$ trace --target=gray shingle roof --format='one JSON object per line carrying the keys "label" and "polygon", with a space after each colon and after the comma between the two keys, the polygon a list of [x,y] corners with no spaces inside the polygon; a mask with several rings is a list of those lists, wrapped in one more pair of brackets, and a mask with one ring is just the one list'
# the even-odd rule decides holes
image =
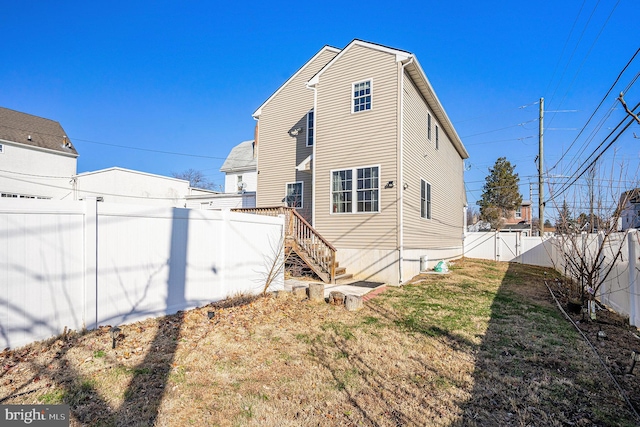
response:
{"label": "gray shingle roof", "polygon": [[234,147],[232,149],[225,161],[220,169],[221,172],[229,172],[249,170],[256,170],[256,159],[254,156],[254,141],[252,140],[242,142]]}
{"label": "gray shingle roof", "polygon": [[77,156],[78,153],[68,137],[66,137],[66,133],[58,122],[48,119],[0,107],[0,139],[7,141],[43,148],[75,155]]}

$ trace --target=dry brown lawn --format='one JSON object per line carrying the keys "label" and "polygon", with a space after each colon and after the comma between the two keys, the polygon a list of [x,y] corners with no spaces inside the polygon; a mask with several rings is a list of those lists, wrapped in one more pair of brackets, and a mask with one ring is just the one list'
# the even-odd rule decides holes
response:
{"label": "dry brown lawn", "polygon": [[[297,300],[292,296],[232,299],[171,316],[122,326],[123,334],[113,351],[107,327],[81,334],[74,333],[1,354],[0,395],[3,404],[70,404],[73,426],[186,426],[190,425],[229,426],[633,426],[636,420],[587,346],[554,305],[542,281],[554,277],[553,271],[522,265],[460,259],[448,275],[427,275],[402,288],[391,288],[365,304],[365,309],[354,313],[343,308]],[[211,320],[206,312],[216,311]]]}

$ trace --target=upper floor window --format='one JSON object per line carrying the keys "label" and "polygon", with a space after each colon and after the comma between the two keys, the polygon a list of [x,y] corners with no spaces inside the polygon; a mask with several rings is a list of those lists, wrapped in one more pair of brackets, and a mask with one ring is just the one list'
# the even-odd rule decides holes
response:
{"label": "upper floor window", "polygon": [[[337,213],[379,212],[379,195],[380,189],[379,170],[378,166],[332,171],[332,212]],[[354,176],[356,185],[354,187]],[[352,203],[355,199],[356,203]]]}
{"label": "upper floor window", "polygon": [[371,80],[367,80],[362,82],[356,83],[353,84],[353,112],[357,112],[371,109]]}
{"label": "upper floor window", "polygon": [[431,140],[431,128],[432,130],[431,121],[431,116],[428,112],[427,119],[427,134],[428,140]]}
{"label": "upper floor window", "polygon": [[286,192],[285,201],[287,207],[299,208],[303,208],[303,182],[299,181],[300,182],[286,183]]}
{"label": "upper floor window", "polygon": [[314,143],[314,111],[313,109],[308,112],[307,117],[307,140],[306,145],[311,147]]}
{"label": "upper floor window", "polygon": [[522,207],[520,206],[516,209],[515,214],[515,218],[522,218]]}
{"label": "upper floor window", "polygon": [[439,149],[439,129],[437,125],[435,127],[435,148],[438,149]]}
{"label": "upper floor window", "polygon": [[425,180],[421,180],[421,200],[420,204],[421,208],[421,217],[427,219],[431,219],[431,184],[427,183]]}

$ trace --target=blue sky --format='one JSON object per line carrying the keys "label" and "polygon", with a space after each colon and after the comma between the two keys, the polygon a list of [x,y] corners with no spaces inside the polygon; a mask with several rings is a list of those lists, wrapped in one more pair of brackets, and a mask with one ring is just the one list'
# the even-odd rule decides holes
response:
{"label": "blue sky", "polygon": [[[253,137],[253,111],[324,44],[343,47],[356,37],[415,53],[470,154],[465,177],[471,206],[479,198],[487,169],[502,155],[516,165],[524,198],[529,199],[529,181],[536,183],[538,98],[545,97],[545,163],[548,168],[560,160],[625,65],[640,46],[636,31],[640,7],[638,0],[603,1],[571,0],[559,2],[434,2],[348,2],[326,1],[302,7],[300,2],[171,2],[167,1],[95,2],[4,1],[0,22],[4,39],[0,47],[0,106],[60,121],[79,152],[78,172],[117,166],[165,175],[191,168],[200,170],[218,185],[225,181],[218,170],[232,146]],[[570,176],[625,114],[616,107],[589,140],[594,125],[615,105],[615,98],[640,70],[640,58],[635,58],[590,124],[551,174]],[[612,162],[611,156],[625,160],[634,174],[639,160],[640,127],[633,124],[607,153],[603,163]],[[640,83],[624,94],[630,106],[640,101]]]}

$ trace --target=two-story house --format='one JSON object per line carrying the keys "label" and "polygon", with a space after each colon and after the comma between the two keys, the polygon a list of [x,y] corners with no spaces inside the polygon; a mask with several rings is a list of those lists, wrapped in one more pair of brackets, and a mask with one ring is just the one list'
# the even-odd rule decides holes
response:
{"label": "two-story house", "polygon": [[220,169],[220,171],[225,173],[225,178],[224,193],[251,192],[255,192],[257,183],[256,163],[256,159],[253,140],[241,142],[241,143],[233,147]]}
{"label": "two-story house", "polygon": [[506,232],[523,232],[526,236],[531,235],[532,229],[532,202],[525,199],[515,211],[509,211],[504,219],[503,227],[499,230]]}
{"label": "two-story house", "polygon": [[463,162],[468,154],[415,55],[409,52],[355,39],[342,49],[326,46],[308,61],[252,114],[257,121],[255,145],[258,153],[257,207],[262,208],[286,205],[294,209],[334,248],[337,261],[357,278],[401,284],[418,274],[427,261],[430,266],[442,259],[450,259],[462,255],[466,200],[463,178]]}
{"label": "two-story house", "polygon": [[56,121],[0,107],[0,196],[11,198],[35,198],[59,200],[64,199],[73,200],[73,193],[70,181],[76,173],[78,153],[60,124]]}

